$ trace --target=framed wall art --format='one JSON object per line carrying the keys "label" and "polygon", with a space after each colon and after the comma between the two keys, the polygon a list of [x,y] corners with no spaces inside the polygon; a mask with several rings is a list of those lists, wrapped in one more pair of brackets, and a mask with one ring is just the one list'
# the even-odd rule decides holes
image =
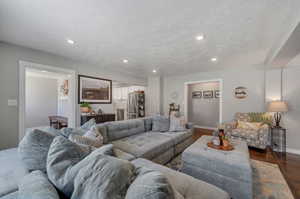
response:
{"label": "framed wall art", "polygon": [[220,91],[219,90],[215,90],[214,92],[215,96],[214,94],[215,98],[220,98]]}
{"label": "framed wall art", "polygon": [[111,104],[112,102],[112,80],[104,79],[96,77],[92,77],[83,75],[79,75],[78,78],[78,101],[79,103],[86,102],[93,104]]}
{"label": "framed wall art", "polygon": [[214,92],[211,90],[207,90],[209,91],[203,91],[203,98],[205,99],[209,99],[213,98],[213,96]]}
{"label": "framed wall art", "polygon": [[238,86],[240,87],[236,87],[234,91],[234,94],[237,99],[243,99],[247,97],[248,95],[247,89],[246,87]]}
{"label": "framed wall art", "polygon": [[194,98],[198,99],[202,98],[202,91],[193,91],[192,94],[192,98]]}

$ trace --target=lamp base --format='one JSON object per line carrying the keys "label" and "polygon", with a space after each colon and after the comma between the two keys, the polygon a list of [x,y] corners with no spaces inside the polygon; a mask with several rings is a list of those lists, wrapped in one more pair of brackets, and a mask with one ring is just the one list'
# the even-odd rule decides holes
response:
{"label": "lamp base", "polygon": [[280,124],[281,118],[281,114],[282,113],[278,112],[274,114],[274,118],[275,122],[276,123],[275,128],[281,128]]}

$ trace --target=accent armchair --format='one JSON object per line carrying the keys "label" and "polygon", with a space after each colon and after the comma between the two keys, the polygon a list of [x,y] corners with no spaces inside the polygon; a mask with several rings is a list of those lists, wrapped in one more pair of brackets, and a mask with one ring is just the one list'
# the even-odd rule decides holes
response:
{"label": "accent armchair", "polygon": [[[225,132],[225,133],[229,138],[233,139],[237,139],[246,141],[248,145],[249,146],[261,149],[266,149],[270,144],[270,126],[272,123],[272,117],[266,113],[236,113],[233,121],[228,123],[224,123],[223,125]],[[254,123],[252,122],[258,123],[256,122],[262,123],[259,127],[255,129],[247,128],[239,128],[238,123],[238,121],[247,122]]]}

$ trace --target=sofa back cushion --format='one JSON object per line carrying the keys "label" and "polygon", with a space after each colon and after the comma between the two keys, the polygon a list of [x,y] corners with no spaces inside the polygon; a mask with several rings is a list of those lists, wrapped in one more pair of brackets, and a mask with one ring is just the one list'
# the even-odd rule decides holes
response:
{"label": "sofa back cushion", "polygon": [[18,152],[20,157],[26,168],[30,171],[36,170],[40,170],[44,172],[46,171],[46,163],[48,151],[51,144],[56,135],[36,129],[33,130],[26,133],[26,134],[20,143],[18,148]]}
{"label": "sofa back cushion", "polygon": [[112,122],[106,123],[107,129],[108,140],[109,142],[113,141],[126,137],[145,132],[144,121],[141,119],[132,119],[134,120],[129,120]]}
{"label": "sofa back cushion", "polygon": [[25,176],[21,181],[19,185],[18,199],[41,199],[39,198],[48,199],[59,199],[59,196],[56,190],[53,185],[49,182],[47,176],[41,171],[37,170]]}
{"label": "sofa back cushion", "polygon": [[158,115],[153,117],[152,131],[157,132],[164,132],[169,131],[170,123],[170,121],[168,117]]}

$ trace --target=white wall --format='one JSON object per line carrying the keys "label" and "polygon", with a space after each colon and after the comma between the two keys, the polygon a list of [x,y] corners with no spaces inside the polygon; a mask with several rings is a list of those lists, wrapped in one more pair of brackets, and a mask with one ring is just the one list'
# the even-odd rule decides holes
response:
{"label": "white wall", "polygon": [[288,67],[283,70],[282,92],[281,91],[281,69],[276,69],[267,71],[266,76],[266,100],[268,101],[281,99],[280,98],[282,94],[283,101],[284,99],[288,104],[289,111],[283,114],[283,117],[280,125],[287,129],[287,151],[292,152],[300,153],[300,143],[299,145],[300,137],[300,87],[300,67]]}
{"label": "white wall", "polygon": [[26,89],[25,93],[26,97],[26,128],[30,128],[40,126],[49,126],[49,121],[48,116],[57,115],[58,101],[58,88],[57,90],[58,80],[54,79],[42,77],[26,76]]}
{"label": "white wall", "polygon": [[[183,103],[184,99],[184,82],[214,79],[223,78],[223,111],[222,113],[223,121],[230,121],[233,119],[233,115],[237,112],[259,112],[266,111],[266,102],[273,100],[280,99],[281,93],[281,85],[280,81],[281,73],[280,69],[269,70],[265,72],[260,70],[254,70],[225,71],[198,73],[184,76],[166,77],[163,80],[163,86],[164,96],[163,94],[164,113],[168,113],[168,107],[169,103],[173,102],[181,104],[181,107],[184,107]],[[300,67],[290,67],[284,69],[283,74],[282,96],[284,100],[286,100],[289,106],[289,111],[283,115],[282,124],[287,130],[287,147],[290,152],[295,152],[300,153],[300,135],[299,131],[300,127]],[[233,93],[236,86],[244,86],[248,88],[248,98],[240,100],[235,98]],[[176,100],[172,99],[171,95],[173,92],[177,92],[179,96]]]}
{"label": "white wall", "polygon": [[[174,102],[181,105],[182,108],[181,111],[184,112],[183,108],[184,106],[184,83],[192,81],[199,81],[215,79],[223,79],[223,91],[222,93],[223,97],[222,120],[225,121],[230,121],[233,119],[233,115],[237,112],[258,112],[265,111],[264,88],[264,71],[258,70],[252,70],[241,70],[229,71],[207,72],[193,74],[182,76],[167,77],[163,78],[163,109],[165,114],[169,113],[168,112],[168,107],[170,103]],[[248,97],[245,99],[236,99],[234,96],[234,89],[239,86],[243,86],[248,88]],[[176,100],[172,99],[172,94],[177,91],[178,96]]]}
{"label": "white wall", "polygon": [[188,121],[193,123],[202,127],[205,127],[216,128],[219,122],[219,103],[220,99],[219,98],[215,98],[213,94],[213,98],[207,99],[203,98],[203,96],[200,98],[192,98],[192,93],[195,91],[211,91],[215,92],[215,90],[219,90],[219,82],[202,82],[204,83],[200,83],[190,84],[188,86]]}
{"label": "white wall", "polygon": [[[73,60],[59,56],[53,55],[53,54],[18,46],[0,42],[0,92],[1,90],[0,99],[0,140],[0,149],[8,148],[17,146],[18,142],[18,107],[12,107],[8,106],[8,99],[18,99],[18,78],[19,62],[20,60],[63,68],[76,70],[80,74],[94,76],[122,82],[127,82],[136,85],[147,85],[146,79],[133,76],[123,73],[113,72],[108,69],[105,69],[105,65],[94,65]],[[111,104],[104,105],[100,105],[105,112],[111,112],[113,109]],[[79,122],[79,107],[78,105],[77,116]]]}

